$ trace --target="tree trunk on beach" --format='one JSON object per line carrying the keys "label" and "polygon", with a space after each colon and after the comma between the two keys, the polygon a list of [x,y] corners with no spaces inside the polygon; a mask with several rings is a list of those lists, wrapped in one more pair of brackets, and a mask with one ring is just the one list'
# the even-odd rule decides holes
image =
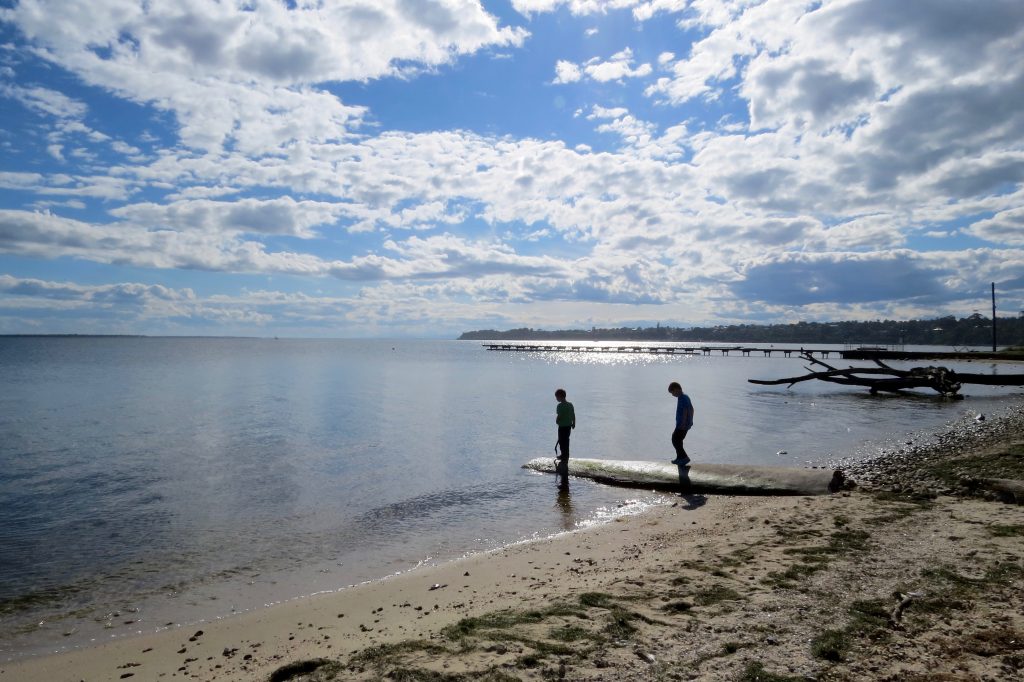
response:
{"label": "tree trunk on beach", "polygon": [[1024,374],[1002,375],[972,374],[958,373],[943,367],[928,366],[902,370],[891,367],[878,359],[873,360],[879,367],[839,369],[815,358],[810,353],[802,353],[801,357],[812,364],[824,367],[826,371],[815,371],[810,367],[804,367],[810,373],[802,376],[770,380],[748,379],[750,383],[764,385],[792,384],[810,380],[818,380],[845,385],[866,386],[873,395],[881,391],[895,393],[906,389],[930,388],[944,396],[960,398],[959,391],[963,384],[976,384],[1010,386],[1024,386]]}

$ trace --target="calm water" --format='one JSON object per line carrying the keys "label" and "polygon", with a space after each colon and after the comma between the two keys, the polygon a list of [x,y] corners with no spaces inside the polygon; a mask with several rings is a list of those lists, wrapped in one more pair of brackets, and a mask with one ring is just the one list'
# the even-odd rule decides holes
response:
{"label": "calm water", "polygon": [[[752,386],[745,380],[803,374],[799,359],[487,352],[476,342],[122,338],[0,338],[0,657],[9,658],[242,611],[317,591],[331,590],[471,552],[571,529],[665,501],[665,497],[575,481],[568,497],[558,498],[552,478],[520,469],[527,459],[552,453],[555,440],[553,389],[566,387],[578,417],[573,455],[628,459],[669,459],[674,404],[665,387],[676,379],[693,398],[697,416],[686,446],[695,460],[803,466],[866,457],[914,432],[935,429],[968,413],[990,411],[1022,396],[1019,390],[979,387],[963,402],[867,396],[866,391],[810,382],[793,388]],[[977,362],[952,367],[975,372],[999,370]]]}

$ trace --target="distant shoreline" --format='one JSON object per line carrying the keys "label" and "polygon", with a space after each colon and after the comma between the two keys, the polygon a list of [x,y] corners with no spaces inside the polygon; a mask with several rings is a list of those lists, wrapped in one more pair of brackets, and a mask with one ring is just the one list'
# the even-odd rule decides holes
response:
{"label": "distant shoreline", "polygon": [[[847,344],[854,345],[917,345],[963,347],[968,346],[991,347],[993,342],[992,320],[976,314],[963,318],[947,317],[922,320],[908,320],[812,322],[801,322],[790,324],[742,324],[701,327],[678,327],[658,325],[654,327],[633,327],[545,330],[525,327],[505,330],[486,329],[463,332],[457,340],[532,341],[617,341],[731,343]],[[1007,347],[1024,345],[1024,317],[997,317],[996,346]]]}

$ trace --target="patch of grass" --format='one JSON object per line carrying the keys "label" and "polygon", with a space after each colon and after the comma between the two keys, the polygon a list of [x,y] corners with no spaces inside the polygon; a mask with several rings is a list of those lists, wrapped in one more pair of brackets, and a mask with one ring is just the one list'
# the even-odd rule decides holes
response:
{"label": "patch of grass", "polygon": [[389,681],[406,682],[520,682],[519,678],[499,670],[489,670],[478,673],[457,674],[449,673],[443,673],[417,668],[410,668],[400,667],[389,671],[386,677]]}
{"label": "patch of grass", "polygon": [[540,623],[548,618],[558,616],[572,616],[585,618],[586,614],[576,607],[568,604],[557,603],[543,610],[514,610],[508,609],[485,614],[481,616],[464,618],[454,624],[447,626],[441,630],[441,634],[447,639],[456,640],[470,636],[482,630],[495,630],[512,628],[519,625]]}
{"label": "patch of grass", "polygon": [[899,504],[927,507],[933,504],[936,496],[934,494],[925,492],[903,492],[879,491],[874,494],[874,499],[878,501]]}
{"label": "patch of grass", "polygon": [[931,493],[900,493],[888,491],[874,492],[874,500],[887,504],[888,513],[879,513],[865,521],[870,525],[877,526],[899,521],[917,512],[928,508],[934,504],[935,495]]}
{"label": "patch of grass", "polygon": [[387,675],[387,679],[394,682],[460,682],[466,678],[461,675],[442,673],[416,668],[406,668],[400,667],[389,671]]}
{"label": "patch of grass", "polygon": [[528,653],[516,659],[516,666],[531,669],[536,668],[542,664],[544,656],[534,653]]}
{"label": "patch of grass", "polygon": [[1024,536],[1024,525],[993,525],[988,528],[990,534],[996,537],[1017,537]]}
{"label": "patch of grass", "polygon": [[969,635],[962,640],[962,644],[966,652],[981,656],[988,657],[1012,653],[1018,651],[1024,650],[1024,633],[1010,629],[1001,629],[999,630],[985,630]]}
{"label": "patch of grass", "polygon": [[981,584],[981,580],[964,576],[947,566],[940,566],[942,567],[924,569],[921,574],[926,581],[934,583],[940,583],[959,590],[968,590],[976,587]]}
{"label": "patch of grass", "polygon": [[693,596],[694,603],[699,606],[707,606],[716,604],[723,601],[738,600],[742,599],[741,595],[733,589],[722,586],[713,586],[706,589],[696,592]]}
{"label": "patch of grass", "polygon": [[677,565],[683,569],[691,570],[706,573],[713,576],[727,578],[731,577],[728,573],[722,570],[721,566],[734,566],[739,564],[730,561],[726,559],[715,565],[708,564],[700,561],[690,560],[681,562]]}
{"label": "patch of grass", "polygon": [[323,679],[330,679],[322,675],[338,675],[343,669],[340,663],[321,658],[317,658],[293,662],[276,669],[269,677],[269,682],[286,682],[300,676],[309,675],[315,673],[319,673]]}
{"label": "patch of grass", "polygon": [[812,656],[833,662],[840,662],[844,660],[845,654],[848,650],[850,645],[848,632],[839,630],[825,630],[813,639],[811,645]]}
{"label": "patch of grass", "polygon": [[749,643],[733,642],[727,642],[723,644],[723,653],[726,655],[730,655],[735,653],[743,648],[749,647],[754,645]]}
{"label": "patch of grass", "polygon": [[883,600],[856,600],[848,608],[849,622],[842,630],[832,629],[824,631],[811,641],[812,656],[831,662],[840,662],[844,660],[854,638],[880,640],[889,637],[889,613]]}
{"label": "patch of grass", "polygon": [[404,654],[420,651],[436,655],[449,653],[445,647],[425,640],[409,640],[396,643],[375,645],[354,653],[350,659],[351,663],[379,668],[386,665]]}
{"label": "patch of grass", "polygon": [[735,550],[720,560],[720,565],[727,567],[736,567],[748,563],[754,559],[756,555],[753,547],[745,547]]}
{"label": "patch of grass", "polygon": [[683,613],[690,611],[693,607],[693,603],[683,600],[676,600],[663,605],[662,610],[670,612]]}
{"label": "patch of grass", "polygon": [[610,618],[608,623],[604,629],[604,633],[610,638],[619,640],[628,639],[638,630],[632,623],[637,615],[623,609],[617,608],[610,613]]}
{"label": "patch of grass", "polygon": [[473,682],[521,682],[520,678],[519,678],[500,670],[491,670],[479,675],[473,675],[472,678]]}
{"label": "patch of grass", "polygon": [[788,542],[804,541],[816,538],[822,537],[824,533],[818,529],[797,527],[791,528],[784,526],[777,529],[778,536]]}
{"label": "patch of grass", "polygon": [[730,642],[726,642],[719,651],[701,654],[692,664],[695,669],[699,669],[702,665],[708,661],[732,655],[741,649],[756,646],[752,643]]}
{"label": "patch of grass", "polygon": [[535,610],[525,611],[503,610],[476,617],[463,618],[454,624],[442,628],[441,633],[446,639],[455,640],[476,634],[479,630],[500,629],[509,628],[515,625],[541,622],[544,618],[543,613]]}
{"label": "patch of grass", "polygon": [[789,676],[772,673],[766,670],[760,662],[755,661],[749,663],[739,677],[737,682],[801,682],[807,678],[802,677]]}
{"label": "patch of grass", "polygon": [[864,531],[844,527],[833,532],[827,544],[807,547],[786,548],[783,553],[804,557],[807,561],[826,561],[832,557],[839,556],[866,549],[868,545],[870,534]]}
{"label": "patch of grass", "polygon": [[923,467],[922,471],[938,479],[950,487],[957,487],[965,480],[980,478],[1003,478],[1020,480],[1024,479],[1024,443],[1012,443],[1006,450],[997,452],[951,459],[937,462]]}
{"label": "patch of grass", "polygon": [[769,573],[766,577],[761,580],[763,584],[778,588],[795,588],[799,580],[812,574],[824,566],[805,563],[797,563],[781,572],[775,571]]}
{"label": "patch of grass", "polygon": [[591,592],[579,595],[579,603],[585,607],[593,607],[611,609],[616,606],[616,601],[612,596],[605,593]]}
{"label": "patch of grass", "polygon": [[1024,566],[1016,562],[1001,562],[988,567],[983,580],[988,583],[994,583],[1002,587],[1013,587],[1014,583],[1024,579]]}
{"label": "patch of grass", "polygon": [[889,634],[889,618],[890,614],[884,601],[880,599],[876,600],[858,600],[853,602],[848,609],[851,620],[846,629],[850,633],[859,637],[876,640],[887,638]]}
{"label": "patch of grass", "polygon": [[791,547],[783,550],[784,554],[798,557],[798,562],[781,572],[772,572],[760,582],[779,588],[796,588],[796,582],[825,568],[834,558],[867,549],[870,536],[866,531],[849,528],[845,526],[832,532],[826,544],[800,547]]}
{"label": "patch of grass", "polygon": [[992,596],[1018,589],[1019,582],[1024,579],[1024,568],[1018,562],[1001,562],[988,565],[980,578],[966,577],[947,565],[921,571],[921,579],[928,587],[928,596],[913,601],[905,613],[905,618],[918,622],[931,616],[943,615],[952,611],[965,611],[971,608],[973,600],[986,593]]}
{"label": "patch of grass", "polygon": [[527,646],[534,650],[537,655],[544,657],[551,655],[560,656],[571,656],[578,653],[577,648],[570,647],[560,643],[547,642],[513,632],[498,632],[494,633],[489,633],[488,639],[504,643],[513,642]]}
{"label": "patch of grass", "polygon": [[561,627],[552,628],[549,633],[550,638],[558,641],[567,642],[577,641],[583,639],[589,638],[591,635],[590,631],[583,627],[572,625],[566,625]]}

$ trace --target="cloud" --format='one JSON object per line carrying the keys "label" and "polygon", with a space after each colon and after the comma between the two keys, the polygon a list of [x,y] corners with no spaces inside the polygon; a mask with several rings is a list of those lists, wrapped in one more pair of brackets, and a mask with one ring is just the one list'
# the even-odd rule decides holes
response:
{"label": "cloud", "polygon": [[[359,81],[403,74],[403,64],[416,63],[428,68],[449,64],[457,57],[485,49],[520,45],[528,34],[524,29],[499,26],[477,0],[435,0],[413,3],[403,0],[384,0],[372,3],[350,0],[323,7],[301,4],[291,7],[279,2],[215,3],[192,0],[171,4],[98,0],[84,7],[70,7],[55,0],[24,0],[12,8],[0,10],[0,19],[16,25],[41,56],[77,74],[88,83],[111,90],[128,99],[173,112],[181,124],[184,143],[199,149],[215,149],[229,143],[258,154],[298,139],[330,140],[344,136],[360,124],[363,109],[346,105],[316,84],[334,81]],[[37,106],[65,107],[69,104],[40,96],[30,100]]]}
{"label": "cloud", "polygon": [[966,231],[976,237],[991,242],[1016,246],[1024,246],[1024,207],[999,212],[991,218],[976,222],[969,226]]}
{"label": "cloud", "polygon": [[[754,260],[742,270],[743,279],[731,285],[732,292],[743,300],[764,302],[768,304],[798,306],[818,303],[851,304],[883,302],[915,302],[922,305],[935,305],[954,300],[977,299],[979,280],[989,281],[989,276],[1004,271],[999,252],[980,250],[965,252],[923,255],[904,250],[883,252],[859,253],[781,254]],[[971,277],[963,278],[964,268],[972,268]],[[1019,254],[1014,260],[1020,262]]]}
{"label": "cloud", "polygon": [[559,60],[556,64],[556,76],[553,83],[558,84],[565,84],[579,81],[582,77],[582,73],[579,67],[575,64],[571,62],[563,60]]}
{"label": "cloud", "polygon": [[262,244],[245,240],[231,234],[208,233],[198,230],[153,229],[131,224],[95,224],[57,216],[49,212],[33,212],[13,210],[0,210],[0,252],[45,259],[63,256],[110,264],[126,264],[151,268],[175,268],[238,272],[275,272],[311,275],[324,274],[329,265],[316,256],[286,252],[268,252]]}
{"label": "cloud", "polygon": [[149,229],[194,230],[209,234],[223,232],[227,234],[246,233],[250,234],[289,235],[306,238],[315,236],[312,228],[332,223],[347,210],[344,205],[325,202],[305,201],[298,202],[288,196],[273,200],[241,199],[229,202],[222,202],[198,199],[177,201],[169,204],[132,204],[111,211],[112,215]]}
{"label": "cloud", "polygon": [[630,115],[627,109],[621,107],[613,108],[606,108],[595,105],[587,119],[613,119],[609,122],[600,125],[595,129],[599,132],[618,134],[628,145],[645,146],[649,144],[657,131],[657,127],[653,124],[641,121]]}
{"label": "cloud", "polygon": [[29,109],[60,119],[78,119],[85,115],[87,108],[86,104],[82,102],[69,97],[60,92],[48,88],[37,86],[28,87],[4,84],[0,88],[0,96],[14,99]]}
{"label": "cloud", "polygon": [[569,61],[559,60],[556,65],[556,77],[553,82],[557,84],[576,82],[584,78],[598,82],[621,82],[625,79],[646,77],[652,73],[652,66],[646,62],[634,68],[632,50],[628,47],[613,55],[605,62],[596,57],[589,60],[581,65]]}

